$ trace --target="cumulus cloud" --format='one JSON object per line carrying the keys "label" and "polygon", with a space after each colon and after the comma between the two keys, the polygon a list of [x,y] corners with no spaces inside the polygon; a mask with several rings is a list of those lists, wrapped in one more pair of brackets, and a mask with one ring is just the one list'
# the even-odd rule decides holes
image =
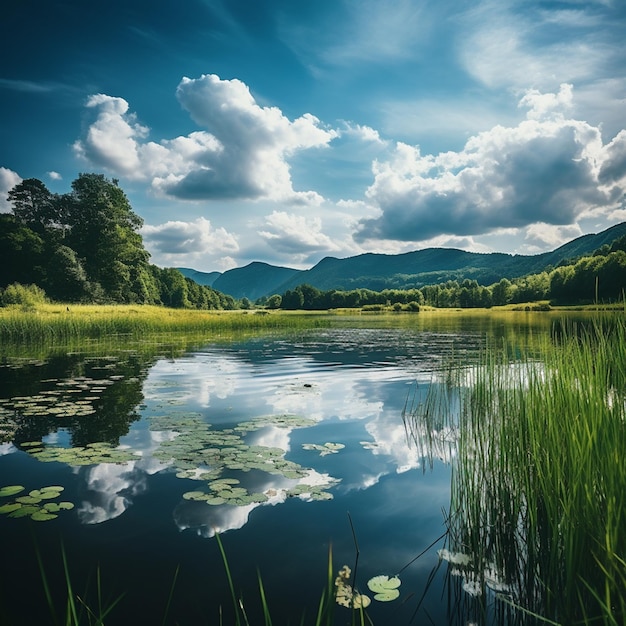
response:
{"label": "cumulus cloud", "polygon": [[62,180],[62,175],[59,173],[55,171],[48,171],[47,174],[50,179],[55,181]]}
{"label": "cumulus cloud", "polygon": [[204,75],[197,79],[183,78],[178,87],[176,95],[180,103],[202,129],[183,136],[157,142],[147,141],[148,129],[139,123],[124,99],[101,94],[90,96],[86,106],[97,114],[83,137],[74,144],[74,151],[85,160],[131,179],[149,181],[155,190],[173,197],[192,200],[241,198],[248,199],[268,199],[299,204],[319,204],[323,199],[314,191],[297,191],[293,189],[288,159],[298,151],[324,147],[337,135],[336,131],[322,128],[318,119],[307,113],[291,122],[277,107],[262,107],[257,103],[246,85],[238,80],[221,80],[217,75]]}
{"label": "cumulus cloud", "polygon": [[138,140],[143,139],[147,135],[148,129],[136,122],[136,115],[128,113],[129,105],[124,99],[103,94],[91,95],[86,104],[86,108],[97,110],[97,118],[89,127],[84,138],[74,143],[74,149],[79,156],[95,164],[126,175],[132,175],[141,170],[141,165]]}
{"label": "cumulus cloud", "polygon": [[562,226],[557,226],[544,223],[537,223],[527,227],[525,231],[525,244],[526,252],[534,254],[546,250],[552,250],[574,239],[583,235],[582,229],[577,224]]}
{"label": "cumulus cloud", "polygon": [[322,232],[322,220],[318,217],[304,217],[280,211],[275,211],[265,218],[267,230],[259,230],[259,235],[269,243],[275,251],[296,255],[299,258],[304,258],[314,252],[337,252],[341,248]]}
{"label": "cumulus cloud", "polygon": [[8,192],[14,187],[22,181],[22,179],[16,172],[4,167],[0,167],[0,213],[6,213],[11,211],[11,206],[7,199]]}
{"label": "cumulus cloud", "polygon": [[216,254],[235,252],[239,249],[236,237],[223,228],[213,228],[210,221],[202,216],[192,222],[172,221],[156,226],[144,225],[140,231],[149,248],[159,253],[174,258],[179,255],[197,255],[209,253]]}
{"label": "cumulus cloud", "polygon": [[530,108],[528,118],[514,127],[498,126],[470,138],[462,151],[442,153],[438,155],[422,155],[419,148],[398,143],[390,160],[373,164],[374,181],[365,194],[380,210],[379,216],[361,220],[355,235],[357,241],[382,238],[403,241],[424,241],[440,235],[453,234],[460,236],[487,233],[499,228],[520,228],[539,222],[555,225],[571,224],[581,216],[598,210],[608,213],[617,209],[626,189],[626,132],[619,133],[608,145],[603,145],[600,129],[585,122],[564,118],[559,108],[571,104],[571,87],[564,84],[558,94],[543,94],[530,90],[522,99],[522,105]]}
{"label": "cumulus cloud", "polygon": [[529,110],[527,114],[527,119],[544,119],[554,115],[559,118],[563,118],[563,110],[571,108],[573,103],[573,86],[569,84],[561,84],[558,94],[550,93],[542,93],[536,89],[528,90],[519,102],[519,107],[527,107]]}

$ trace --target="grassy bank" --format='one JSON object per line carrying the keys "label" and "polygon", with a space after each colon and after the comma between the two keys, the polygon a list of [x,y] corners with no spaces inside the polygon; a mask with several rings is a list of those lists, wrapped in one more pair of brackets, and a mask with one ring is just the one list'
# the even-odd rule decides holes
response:
{"label": "grassy bank", "polygon": [[262,329],[299,328],[324,325],[319,316],[261,311],[210,311],[175,309],[144,305],[111,305],[41,305],[33,309],[25,309],[19,306],[0,308],[0,339],[3,343],[38,342],[62,343],[78,339],[99,339],[112,336],[125,336],[136,339],[153,333],[220,334]]}
{"label": "grassy bank", "polygon": [[626,324],[622,315],[585,325],[564,324],[556,335],[543,341],[539,355],[512,362],[506,345],[488,347],[475,368],[458,367],[451,370],[448,387],[435,393],[412,414],[414,428],[426,421],[456,427],[458,434],[458,457],[454,467],[449,523],[450,545],[445,555],[467,591],[484,600],[495,595],[519,615],[535,617],[537,623],[623,625],[626,614],[626,464],[623,457],[626,446]]}

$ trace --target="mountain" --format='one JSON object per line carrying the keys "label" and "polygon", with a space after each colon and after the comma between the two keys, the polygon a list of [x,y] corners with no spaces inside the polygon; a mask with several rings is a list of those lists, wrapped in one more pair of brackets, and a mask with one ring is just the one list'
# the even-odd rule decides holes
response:
{"label": "mountain", "polygon": [[279,292],[280,285],[288,281],[294,276],[300,273],[300,270],[270,265],[262,262],[253,262],[243,267],[231,269],[219,275],[212,286],[214,289],[237,298],[247,297],[249,300],[253,301],[263,296],[268,296]]}
{"label": "mountain", "polygon": [[178,267],[180,268],[175,268],[185,276],[193,280],[198,284],[212,287],[217,278],[222,274],[216,271],[207,273],[192,269],[188,268],[182,268]]}
{"label": "mountain", "polygon": [[514,255],[503,253],[476,253],[446,248],[431,248],[395,255],[369,253],[343,259],[327,257],[308,270],[298,270],[257,262],[219,274],[211,286],[219,291],[237,298],[246,297],[253,301],[260,297],[283,293],[305,283],[324,291],[332,289],[347,290],[362,288],[375,290],[411,288],[453,280],[472,279],[483,285],[490,285],[505,277],[510,279],[551,269],[562,262],[592,253],[606,244],[626,235],[626,221],[597,234],[588,234],[575,239],[550,252],[534,255]]}

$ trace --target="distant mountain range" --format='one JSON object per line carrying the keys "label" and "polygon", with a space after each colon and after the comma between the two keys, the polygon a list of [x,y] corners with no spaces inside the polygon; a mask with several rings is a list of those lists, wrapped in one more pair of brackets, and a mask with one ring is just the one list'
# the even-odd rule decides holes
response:
{"label": "distant mountain range", "polygon": [[562,262],[590,254],[604,245],[626,235],[626,221],[596,234],[588,234],[575,239],[550,252],[534,255],[514,255],[503,253],[476,253],[447,248],[431,248],[395,255],[369,253],[341,259],[328,256],[306,271],[255,262],[223,272],[201,272],[188,268],[177,268],[186,276],[201,284],[210,286],[237,299],[245,297],[252,301],[262,297],[282,293],[305,283],[324,291],[333,289],[350,290],[361,288],[376,290],[413,288],[454,280],[472,279],[483,285],[490,285],[504,278],[511,279],[548,270]]}

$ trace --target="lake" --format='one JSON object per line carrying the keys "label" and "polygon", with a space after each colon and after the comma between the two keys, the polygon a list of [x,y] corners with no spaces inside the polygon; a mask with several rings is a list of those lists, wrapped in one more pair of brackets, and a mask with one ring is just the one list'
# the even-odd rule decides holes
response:
{"label": "lake", "polygon": [[[54,623],[52,612],[65,616],[66,583],[63,562],[65,556],[73,591],[94,611],[121,598],[104,621],[108,624],[232,624],[234,612],[228,579],[215,534],[219,532],[234,584],[251,624],[261,623],[260,576],[274,624],[312,623],[326,582],[330,549],[334,576],[345,564],[357,572],[358,591],[373,596],[366,582],[376,576],[400,577],[399,598],[389,602],[373,600],[366,611],[374,624],[467,624],[474,619],[471,607],[438,551],[445,549],[445,515],[450,503],[451,458],[455,455],[454,430],[409,435],[402,417],[406,407],[420,402],[452,353],[470,363],[488,338],[519,337],[520,346],[549,328],[552,314],[519,312],[502,315],[326,316],[330,327],[213,341],[210,337],[183,350],[169,346],[165,339],[137,346],[122,342],[92,343],[70,353],[59,349],[15,356],[5,349],[0,369],[0,487],[11,487],[0,500],[0,542],[4,564],[0,580],[0,622],[8,624]],[[335,606],[336,624],[350,623],[352,609]],[[46,601],[42,569],[55,605]]]}

